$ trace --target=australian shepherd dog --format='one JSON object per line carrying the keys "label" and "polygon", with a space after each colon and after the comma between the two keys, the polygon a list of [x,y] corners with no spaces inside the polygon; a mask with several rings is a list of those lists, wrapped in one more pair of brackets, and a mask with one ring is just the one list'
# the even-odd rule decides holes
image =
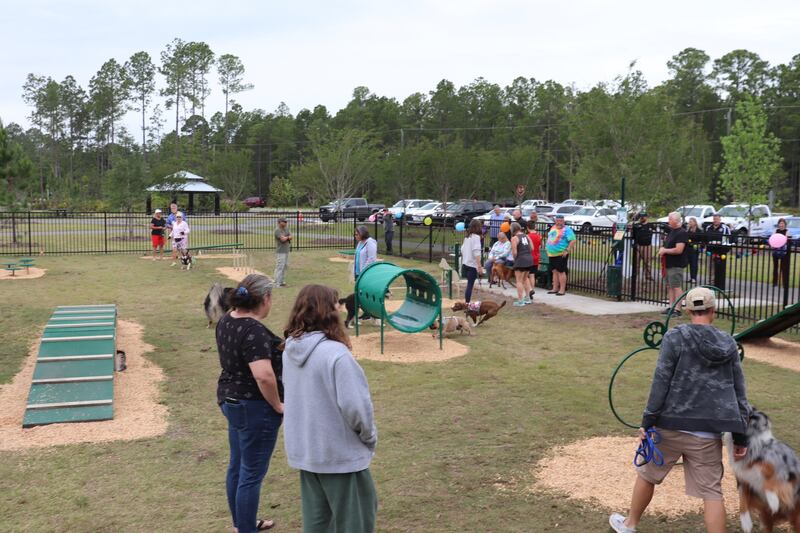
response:
{"label": "australian shepherd dog", "polygon": [[204,301],[204,308],[208,321],[207,329],[214,323],[219,321],[230,309],[228,302],[228,296],[235,289],[228,287],[224,288],[218,283],[214,283],[210,289]]}
{"label": "australian shepherd dog", "polygon": [[787,522],[793,527],[795,532],[800,532],[800,461],[794,450],[783,442],[774,438],[770,421],[766,414],[754,408],[745,429],[748,440],[746,456],[739,460],[734,460],[732,436],[728,432],[724,436],[729,452],[729,462],[737,480],[740,504],[740,519],[743,530],[748,533],[753,529],[752,514],[758,514],[765,532],[770,533],[776,523]]}

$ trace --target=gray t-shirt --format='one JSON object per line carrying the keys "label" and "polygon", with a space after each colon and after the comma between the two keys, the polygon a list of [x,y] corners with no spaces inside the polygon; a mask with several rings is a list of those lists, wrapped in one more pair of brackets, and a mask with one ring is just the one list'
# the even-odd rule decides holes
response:
{"label": "gray t-shirt", "polygon": [[286,237],[291,235],[288,229],[288,227],[283,229],[279,227],[276,228],[274,233],[276,242],[276,252],[280,254],[285,254],[290,252],[291,245],[289,241],[283,242],[279,239],[282,237]]}
{"label": "gray t-shirt", "polygon": [[388,213],[383,216],[384,230],[385,233],[394,232],[394,218],[392,214]]}

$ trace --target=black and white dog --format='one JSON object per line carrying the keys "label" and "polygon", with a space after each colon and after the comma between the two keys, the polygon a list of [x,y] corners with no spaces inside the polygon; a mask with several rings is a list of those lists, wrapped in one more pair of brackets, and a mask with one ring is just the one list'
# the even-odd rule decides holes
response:
{"label": "black and white dog", "polygon": [[204,308],[208,321],[207,328],[210,328],[213,323],[218,321],[229,311],[230,307],[228,304],[228,296],[235,289],[228,287],[223,288],[219,283],[214,283],[210,289],[204,301]]}

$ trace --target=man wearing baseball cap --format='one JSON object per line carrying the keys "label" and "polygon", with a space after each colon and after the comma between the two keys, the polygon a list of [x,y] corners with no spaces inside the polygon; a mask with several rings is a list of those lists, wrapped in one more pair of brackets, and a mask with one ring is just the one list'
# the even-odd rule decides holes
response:
{"label": "man wearing baseball cap", "polygon": [[286,269],[288,265],[288,259],[291,246],[292,236],[288,229],[288,220],[284,217],[278,218],[278,225],[274,233],[276,244],[276,265],[274,273],[274,281],[276,286],[282,287],[286,286],[284,279]]}
{"label": "man wearing baseball cap", "polygon": [[633,533],[653,495],[655,486],[663,481],[677,461],[682,458],[686,495],[703,499],[705,525],[708,532],[724,532],[726,516],[721,486],[723,472],[721,432],[732,432],[734,442],[734,459],[741,460],[747,451],[744,433],[751,408],[747,400],[745,382],[737,346],[733,337],[713,326],[716,304],[713,292],[704,286],[690,290],[686,297],[686,308],[692,322],[670,329],[663,337],[647,404],[639,430],[638,440],[645,440],[646,430],[657,429],[661,437],[657,447],[663,455],[663,463],[660,467],[652,461],[637,467],[637,477],[633,491],[630,512],[627,518],[617,513],[611,515],[609,521],[612,528],[619,533]]}

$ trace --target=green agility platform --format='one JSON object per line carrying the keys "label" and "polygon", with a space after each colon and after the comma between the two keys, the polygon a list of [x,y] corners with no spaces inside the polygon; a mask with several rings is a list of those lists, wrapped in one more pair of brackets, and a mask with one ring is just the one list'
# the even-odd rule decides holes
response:
{"label": "green agility platform", "polygon": [[43,332],[22,427],[57,423],[113,419],[113,391],[114,361],[116,350],[116,305],[88,305],[84,306],[65,306],[57,307]]}
{"label": "green agility platform", "polygon": [[[417,269],[408,269],[386,262],[377,262],[370,265],[361,273],[356,281],[354,289],[356,310],[360,308],[370,315],[381,320],[381,353],[383,353],[385,323],[389,323],[395,329],[404,333],[415,333],[426,330],[438,319],[441,324],[442,314],[442,299],[441,290],[436,279],[427,272]],[[403,303],[399,309],[391,313],[386,310],[385,303],[386,294],[394,281],[402,277],[407,287]],[[357,337],[359,334],[359,326],[358,313],[356,313],[355,324]],[[439,328],[439,347],[442,348],[442,328]]]}
{"label": "green agility platform", "polygon": [[796,303],[763,320],[735,335],[735,339],[739,342],[745,342],[749,340],[769,338],[794,326],[800,322],[800,303]]}

